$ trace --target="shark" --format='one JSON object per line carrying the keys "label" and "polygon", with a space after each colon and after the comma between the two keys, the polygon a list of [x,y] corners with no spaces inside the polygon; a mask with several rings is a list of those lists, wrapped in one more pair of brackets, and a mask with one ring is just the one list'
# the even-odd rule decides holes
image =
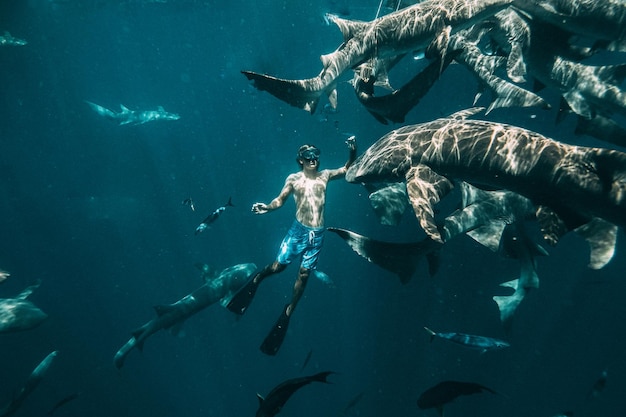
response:
{"label": "shark", "polygon": [[[626,117],[626,92],[621,87],[626,77],[626,64],[608,65],[590,65],[576,61],[579,56],[571,51],[567,45],[561,45],[555,40],[559,37],[550,25],[533,23],[532,28],[533,35],[531,44],[525,51],[524,55],[530,72],[538,82],[560,93],[569,110],[586,119],[591,119],[598,115],[608,117],[615,113]],[[567,36],[561,35],[562,39]]]}
{"label": "shark", "polygon": [[179,120],[180,118],[179,114],[166,112],[162,106],[158,106],[157,110],[135,111],[128,109],[125,105],[120,105],[121,112],[115,112],[100,105],[87,101],[85,101],[97,114],[111,120],[119,121],[119,125],[138,125],[160,120]]}
{"label": "shark", "polygon": [[345,71],[356,67],[372,59],[386,59],[411,52],[428,50],[444,59],[448,41],[451,35],[493,15],[511,5],[514,0],[427,0],[367,22],[339,26],[343,36],[343,43],[332,53],[321,56],[323,69],[316,77],[298,80],[283,79],[246,70],[242,72],[253,84],[257,89],[268,92],[284,102],[313,114],[321,97],[326,94],[332,107],[337,108],[337,80]]}
{"label": "shark", "polygon": [[142,350],[147,338],[158,331],[164,329],[172,329],[172,333],[177,333],[185,320],[213,304],[218,303],[225,306],[239,289],[245,284],[250,276],[256,269],[256,265],[249,263],[230,266],[216,275],[209,266],[199,265],[206,283],[173,304],[154,306],[157,316],[133,332],[131,339],[122,346],[114,356],[114,364],[119,370],[123,367],[126,357],[135,348]]}
{"label": "shark", "polygon": [[0,410],[0,417],[7,417],[14,414],[18,410],[25,400],[38,386],[48,371],[54,359],[57,355],[59,351],[52,351],[39,363],[31,373],[24,385],[10,403]]}
{"label": "shark", "polygon": [[40,286],[41,281],[38,281],[34,284],[29,286],[19,294],[13,298],[0,299],[0,333],[5,333],[32,329],[38,326],[47,319],[48,315],[26,298],[36,289]]}
{"label": "shark", "polygon": [[469,33],[464,31],[450,38],[449,48],[462,51],[454,60],[466,68],[478,79],[480,91],[476,94],[473,105],[483,96],[483,91],[490,91],[493,98],[486,110],[487,114],[497,108],[522,107],[538,107],[544,109],[549,109],[551,105],[538,95],[504,79],[494,74],[500,66],[506,66],[509,61],[503,57],[484,55],[475,43],[466,37]]}
{"label": "shark", "polygon": [[3,35],[0,35],[0,46],[23,46],[27,44],[28,43],[26,40],[17,38],[12,36],[8,31],[5,31]]}
{"label": "shark", "polygon": [[409,200],[421,227],[432,240],[443,243],[443,239],[434,217],[434,206],[454,188],[454,181],[465,181],[484,188],[509,190],[526,197],[542,211],[543,215],[536,217],[543,230],[551,230],[553,223],[559,223],[561,229],[568,231],[589,223],[596,217],[615,226],[626,227],[626,153],[617,150],[569,145],[517,126],[489,121],[467,119],[480,112],[484,108],[471,108],[426,123],[405,126],[389,132],[372,145],[351,165],[346,174],[346,180],[353,183],[373,183],[406,181]]}

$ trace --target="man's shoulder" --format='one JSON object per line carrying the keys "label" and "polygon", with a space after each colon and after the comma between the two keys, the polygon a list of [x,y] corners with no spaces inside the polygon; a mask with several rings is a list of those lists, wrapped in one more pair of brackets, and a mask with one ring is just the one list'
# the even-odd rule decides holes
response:
{"label": "man's shoulder", "polygon": [[289,182],[297,180],[302,177],[303,173],[301,172],[294,172],[296,173],[289,174],[286,179],[287,182]]}

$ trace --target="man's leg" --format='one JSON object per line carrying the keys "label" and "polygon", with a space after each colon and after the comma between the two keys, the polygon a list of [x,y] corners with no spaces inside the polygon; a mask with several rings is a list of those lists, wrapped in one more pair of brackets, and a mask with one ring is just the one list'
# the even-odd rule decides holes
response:
{"label": "man's leg", "polygon": [[290,303],[286,305],[281,315],[270,332],[265,339],[260,348],[263,353],[270,355],[275,355],[280,348],[284,340],[289,322],[289,320],[305,289],[311,269],[300,267],[296,281],[293,290],[292,299]]}
{"label": "man's leg", "polygon": [[278,261],[274,261],[273,263],[268,265],[254,275],[252,279],[231,299],[227,306],[229,310],[239,315],[243,315],[251,302],[261,281],[273,274],[283,271],[287,265],[279,263]]}

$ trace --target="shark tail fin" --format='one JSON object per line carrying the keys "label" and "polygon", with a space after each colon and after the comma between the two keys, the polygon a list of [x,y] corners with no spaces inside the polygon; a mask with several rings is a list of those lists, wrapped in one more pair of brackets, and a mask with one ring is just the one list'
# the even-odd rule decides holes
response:
{"label": "shark tail fin", "polygon": [[247,78],[253,82],[254,87],[261,91],[266,91],[277,98],[295,107],[305,110],[312,114],[315,112],[317,106],[323,90],[310,87],[307,80],[288,80],[282,79],[249,71],[241,71]]}
{"label": "shark tail fin", "polygon": [[331,383],[325,379],[330,375],[336,373],[332,371],[325,371],[311,376],[311,380],[319,382],[327,383]]}
{"label": "shark tail fin", "polygon": [[232,202],[232,197],[229,197],[228,201],[225,205],[225,206],[229,206],[234,207],[234,204]]}
{"label": "shark tail fin", "polygon": [[594,218],[592,221],[576,228],[575,232],[583,237],[587,242],[590,248],[590,260],[588,266],[593,269],[601,269],[614,257],[617,234],[617,226],[598,218]]}
{"label": "shark tail fin", "polygon": [[515,290],[513,294],[501,296],[494,296],[493,299],[499,307],[501,321],[504,323],[508,322],[526,294],[526,289],[518,287],[519,279],[515,279],[501,284],[499,286],[511,288]]}

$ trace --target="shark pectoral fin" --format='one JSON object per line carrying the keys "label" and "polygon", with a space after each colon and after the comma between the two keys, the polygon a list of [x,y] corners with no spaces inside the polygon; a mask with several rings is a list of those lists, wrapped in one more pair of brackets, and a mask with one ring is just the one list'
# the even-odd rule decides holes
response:
{"label": "shark pectoral fin", "polygon": [[501,237],[507,223],[500,221],[493,221],[488,224],[467,232],[466,234],[476,241],[494,252],[497,252],[500,246]]}
{"label": "shark pectoral fin", "polygon": [[[333,88],[332,90],[328,92],[328,99],[330,104],[333,109],[336,109],[338,104],[337,92],[336,88]],[[312,113],[314,112],[314,108],[311,112]]]}
{"label": "shark pectoral fin", "polygon": [[261,396],[261,395],[257,393],[256,395],[260,405],[261,404],[266,400]]}
{"label": "shark pectoral fin", "polygon": [[300,80],[287,80],[278,78],[249,71],[241,71],[247,78],[252,81],[255,88],[262,91],[266,91],[281,100],[293,106],[307,111],[312,114],[314,113],[322,93],[325,89],[322,85],[320,79]]}
{"label": "shark pectoral fin", "polygon": [[539,107],[545,109],[551,108],[550,104],[541,97],[536,94],[493,75],[486,76],[489,87],[494,93],[496,97],[489,106],[486,112],[487,115],[494,109],[498,108],[521,107]]}
{"label": "shark pectoral fin", "polygon": [[507,63],[507,74],[509,78],[513,81],[517,83],[523,83],[527,80],[525,79],[526,73],[526,66],[523,57],[523,52],[520,44],[516,42],[511,42],[511,51],[508,56]]}
{"label": "shark pectoral fin", "polygon": [[581,93],[577,90],[571,90],[562,94],[563,97],[571,109],[573,111],[577,114],[584,117],[589,118],[593,117],[594,113],[587,101]]}
{"label": "shark pectoral fin", "polygon": [[611,260],[614,255],[617,236],[617,226],[599,218],[594,218],[590,222],[573,230],[585,239],[589,245],[591,251],[590,256],[590,260],[588,266],[593,269],[601,269]]}
{"label": "shark pectoral fin", "polygon": [[379,219],[381,224],[386,225],[398,225],[409,203],[407,196],[406,185],[403,183],[394,183],[370,193],[369,198],[371,206]]}
{"label": "shark pectoral fin", "polygon": [[439,243],[443,243],[443,241],[434,219],[434,206],[446,195],[452,190],[453,184],[446,178],[438,174],[427,166],[418,164],[409,169],[406,176],[408,196],[417,218],[422,228],[430,238]]}
{"label": "shark pectoral fin", "polygon": [[476,202],[487,200],[490,198],[490,193],[486,191],[474,186],[467,182],[463,181],[459,183],[461,195],[462,205],[463,208],[468,206]]}
{"label": "shark pectoral fin", "polygon": [[501,284],[499,285],[503,287],[513,288],[514,292],[510,295],[498,296],[494,296],[493,299],[499,307],[501,321],[504,323],[509,320],[523,299],[526,293],[526,289],[518,287],[519,279],[515,279]]}

